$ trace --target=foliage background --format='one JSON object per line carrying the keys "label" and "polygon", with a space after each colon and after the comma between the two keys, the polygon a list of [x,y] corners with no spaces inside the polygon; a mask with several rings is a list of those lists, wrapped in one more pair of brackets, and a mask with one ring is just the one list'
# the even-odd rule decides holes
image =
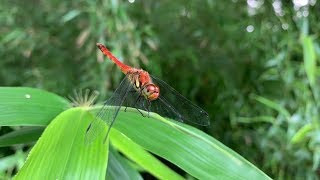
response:
{"label": "foliage background", "polygon": [[[318,41],[319,31],[319,4],[312,0],[306,1],[283,1],[279,0],[269,1],[256,0],[238,1],[191,1],[181,0],[173,1],[165,0],[158,2],[113,0],[95,1],[91,0],[61,1],[55,0],[49,1],[33,0],[28,2],[15,0],[1,0],[0,12],[0,86],[27,86],[40,88],[57,93],[65,97],[71,94],[73,90],[87,88],[100,90],[100,100],[106,99],[118,85],[124,75],[96,49],[95,42],[101,42],[107,45],[116,56],[135,67],[141,67],[162,79],[207,111],[212,119],[212,125],[203,130],[240,154],[272,177],[281,179],[304,178],[318,179],[319,173],[320,149],[319,114],[319,92],[318,77],[320,72],[318,66],[320,50]],[[17,159],[10,163],[20,167],[26,155],[27,146],[0,149],[0,164],[8,164],[5,158],[15,153]],[[0,168],[2,174],[10,174],[14,168]],[[1,134],[10,131],[8,127],[2,127]]]}

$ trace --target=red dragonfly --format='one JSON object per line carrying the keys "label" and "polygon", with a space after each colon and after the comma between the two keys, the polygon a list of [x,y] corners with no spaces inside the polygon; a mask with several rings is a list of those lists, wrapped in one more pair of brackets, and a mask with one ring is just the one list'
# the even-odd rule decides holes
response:
{"label": "red dragonfly", "polygon": [[111,97],[105,102],[103,106],[98,112],[95,119],[90,124],[87,130],[87,136],[86,134],[87,141],[92,142],[97,136],[97,135],[103,131],[103,127],[100,120],[102,120],[109,126],[105,138],[106,139],[113,124],[120,110],[121,106],[128,107],[134,107],[144,116],[140,109],[142,109],[148,112],[155,112],[162,116],[182,122],[188,121],[202,126],[206,126],[210,125],[210,120],[208,114],[202,109],[187,99],[163,81],[151,75],[144,70],[131,67],[123,63],[119,60],[101,43],[97,43],[97,46],[102,52],[106,56],[117,65],[126,76],[122,81]]}

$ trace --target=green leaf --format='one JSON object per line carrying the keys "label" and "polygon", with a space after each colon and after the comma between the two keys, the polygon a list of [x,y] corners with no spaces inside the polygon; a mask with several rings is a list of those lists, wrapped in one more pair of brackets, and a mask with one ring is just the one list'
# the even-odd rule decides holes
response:
{"label": "green leaf", "polygon": [[[126,112],[120,112],[114,127],[110,134],[110,138],[115,147],[129,158],[133,160],[147,171],[160,178],[181,179],[181,177],[161,163],[145,150],[147,150],[170,161],[191,175],[199,179],[269,179],[269,177],[243,158],[219,142],[199,130],[185,124],[178,124],[163,118],[156,114],[150,112],[150,118],[142,117],[141,114],[134,109],[128,108]],[[14,179],[67,179],[72,177],[74,179],[105,179],[108,159],[108,145],[102,143],[104,139],[103,133],[93,142],[89,145],[85,143],[85,136],[88,125],[93,118],[85,109],[75,108],[66,111],[55,118],[46,129],[30,153],[25,164]],[[104,133],[106,133],[106,126],[104,126]]]}
{"label": "green leaf", "polygon": [[[270,179],[269,177],[249,162],[236,153],[213,138],[199,130],[185,124],[177,124],[165,119],[154,113],[150,113],[150,118],[144,118],[134,109],[128,108],[126,112],[120,112],[114,127],[126,137],[128,142],[132,141],[141,146],[145,149],[159,156],[164,158],[173,163],[191,175],[199,179]],[[129,147],[123,145],[122,152],[125,146],[128,150],[125,151],[131,151],[131,146]],[[112,142],[121,143],[116,141],[113,136],[112,138]],[[113,132],[112,136],[120,135]],[[133,159],[134,153],[129,157]]]}
{"label": "green leaf", "polygon": [[36,141],[40,136],[42,133],[44,129],[44,127],[25,127],[11,132],[7,134],[0,136],[0,147],[9,146],[17,144],[27,143]]}
{"label": "green leaf", "polygon": [[81,12],[78,10],[72,10],[70,11],[61,18],[61,22],[65,23],[77,17]]}
{"label": "green leaf", "polygon": [[242,123],[249,123],[262,122],[273,123],[275,122],[275,118],[271,116],[257,116],[255,117],[239,117],[237,118],[237,122]]}
{"label": "green leaf", "polygon": [[183,179],[182,177],[173,171],[149,153],[143,149],[138,145],[132,141],[127,137],[123,134],[113,129],[110,134],[111,141],[114,146],[121,152],[128,157],[134,161],[150,173],[156,177],[160,179]]}
{"label": "green leaf", "polygon": [[[108,144],[101,143],[103,137],[97,139],[97,141],[88,145],[84,142],[87,127],[92,119],[92,115],[85,110],[78,108],[73,108],[62,113],[53,120],[46,129],[36,144],[31,151],[24,165],[14,179],[105,179],[107,163],[108,161]],[[106,127],[103,131],[106,132]]]}
{"label": "green leaf", "polygon": [[312,37],[310,36],[303,36],[302,43],[303,49],[303,53],[304,65],[307,76],[311,86],[313,86],[315,82],[316,78],[316,54],[315,49],[313,43]]}
{"label": "green leaf", "polygon": [[301,35],[303,36],[307,36],[309,33],[309,23],[308,18],[304,17],[302,20],[301,29]]}
{"label": "green leaf", "polygon": [[1,39],[2,43],[6,43],[14,41],[18,39],[21,39],[25,37],[25,32],[22,30],[17,28],[17,29],[14,30],[9,32],[8,34],[4,35],[3,35]]}
{"label": "green leaf", "polygon": [[319,153],[320,149],[318,148],[317,148],[314,153],[313,157],[313,161],[312,170],[316,171],[318,169],[320,162],[320,151]]}
{"label": "green leaf", "polygon": [[1,172],[9,169],[12,168],[12,169],[16,167],[18,170],[21,166],[20,167],[20,163],[21,165],[26,157],[26,154],[21,151],[17,151],[15,154],[1,158],[0,161],[0,170]]}
{"label": "green leaf", "polygon": [[61,97],[49,92],[37,89],[22,87],[0,87],[0,122],[0,126],[44,126],[48,124],[53,118],[63,111],[70,107],[70,105],[68,101]]}
{"label": "green leaf", "polygon": [[291,116],[289,112],[283,107],[279,104],[266,98],[261,96],[253,95],[253,98],[259,102],[277,111],[281,114],[285,116],[287,120],[289,120]]}
{"label": "green leaf", "polygon": [[307,134],[314,129],[314,125],[310,123],[303,126],[303,127],[299,129],[297,133],[292,137],[291,142],[291,143],[296,144],[294,143],[298,143],[302,141],[306,138]]}
{"label": "green leaf", "polygon": [[121,179],[122,180],[141,180],[143,179],[137,170],[132,167],[131,164],[133,163],[130,163],[123,157],[110,146],[108,166],[106,179],[111,180]]}

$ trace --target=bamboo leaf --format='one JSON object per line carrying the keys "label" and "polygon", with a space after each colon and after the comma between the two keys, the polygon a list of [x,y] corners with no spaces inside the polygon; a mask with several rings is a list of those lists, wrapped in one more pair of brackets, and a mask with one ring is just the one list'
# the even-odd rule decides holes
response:
{"label": "bamboo leaf", "polygon": [[44,127],[25,127],[18,130],[10,132],[10,133],[0,136],[0,147],[9,146],[17,144],[27,143],[36,141],[40,136],[42,133],[44,129]]}
{"label": "bamboo leaf", "polygon": [[96,143],[86,144],[84,140],[87,128],[92,118],[91,114],[83,109],[76,108],[65,111],[54,119],[45,130],[41,137],[31,151],[24,165],[14,179],[105,179],[107,163],[108,161],[108,145],[101,143],[103,137],[97,139]]}
{"label": "bamboo leaf", "polygon": [[129,161],[123,158],[125,157],[123,157],[110,146],[108,167],[106,179],[111,180],[121,179],[122,180],[141,180],[143,179],[137,170],[132,167],[128,162]]}
{"label": "bamboo leaf", "polygon": [[[115,146],[124,154],[131,159],[143,166],[145,170],[159,177],[166,178],[171,175],[170,179],[179,179],[180,177],[176,175],[164,166],[160,168],[157,160],[143,149],[147,150],[170,161],[191,175],[199,179],[210,179],[214,178],[223,179],[269,179],[269,177],[243,158],[211,137],[207,135],[199,130],[185,124],[178,124],[163,118],[156,114],[150,112],[150,118],[142,117],[140,113],[133,109],[128,108],[126,112],[120,112],[114,127],[111,132],[110,138]],[[46,129],[30,153],[26,162],[15,178],[16,179],[67,179],[72,177],[74,179],[104,179],[106,175],[106,170],[108,159],[108,146],[103,143],[104,135],[102,134],[89,146],[84,143],[86,130],[93,117],[83,109],[75,108],[64,112],[55,118]],[[156,167],[160,169],[156,174]]]}
{"label": "bamboo leaf", "polygon": [[[199,130],[184,124],[177,124],[165,119],[154,113],[150,113],[150,118],[143,118],[136,110],[128,108],[126,112],[120,112],[114,127],[116,129],[129,139],[149,151],[175,164],[191,175],[199,179],[270,179],[269,177],[249,162],[236,153],[213,138]],[[129,157],[132,158],[133,154]],[[115,135],[113,131],[113,136]]]}
{"label": "bamboo leaf", "polygon": [[156,177],[160,179],[183,179],[182,177],[173,171],[149,153],[143,149],[138,145],[132,141],[127,137],[125,135],[114,129],[113,130],[110,135],[112,142],[113,145],[121,152],[134,161],[150,173],[154,175]]}
{"label": "bamboo leaf", "polygon": [[49,92],[37,89],[24,87],[0,87],[0,122],[0,126],[42,126],[46,125],[56,116],[64,110],[70,107],[68,101],[59,96]]}

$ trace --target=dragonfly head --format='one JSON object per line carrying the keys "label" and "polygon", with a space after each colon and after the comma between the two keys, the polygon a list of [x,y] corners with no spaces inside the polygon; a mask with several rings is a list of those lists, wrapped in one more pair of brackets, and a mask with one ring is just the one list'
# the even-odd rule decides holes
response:
{"label": "dragonfly head", "polygon": [[149,100],[155,100],[159,97],[160,93],[160,90],[158,86],[154,84],[147,84],[145,88],[143,89],[143,93],[145,97]]}

